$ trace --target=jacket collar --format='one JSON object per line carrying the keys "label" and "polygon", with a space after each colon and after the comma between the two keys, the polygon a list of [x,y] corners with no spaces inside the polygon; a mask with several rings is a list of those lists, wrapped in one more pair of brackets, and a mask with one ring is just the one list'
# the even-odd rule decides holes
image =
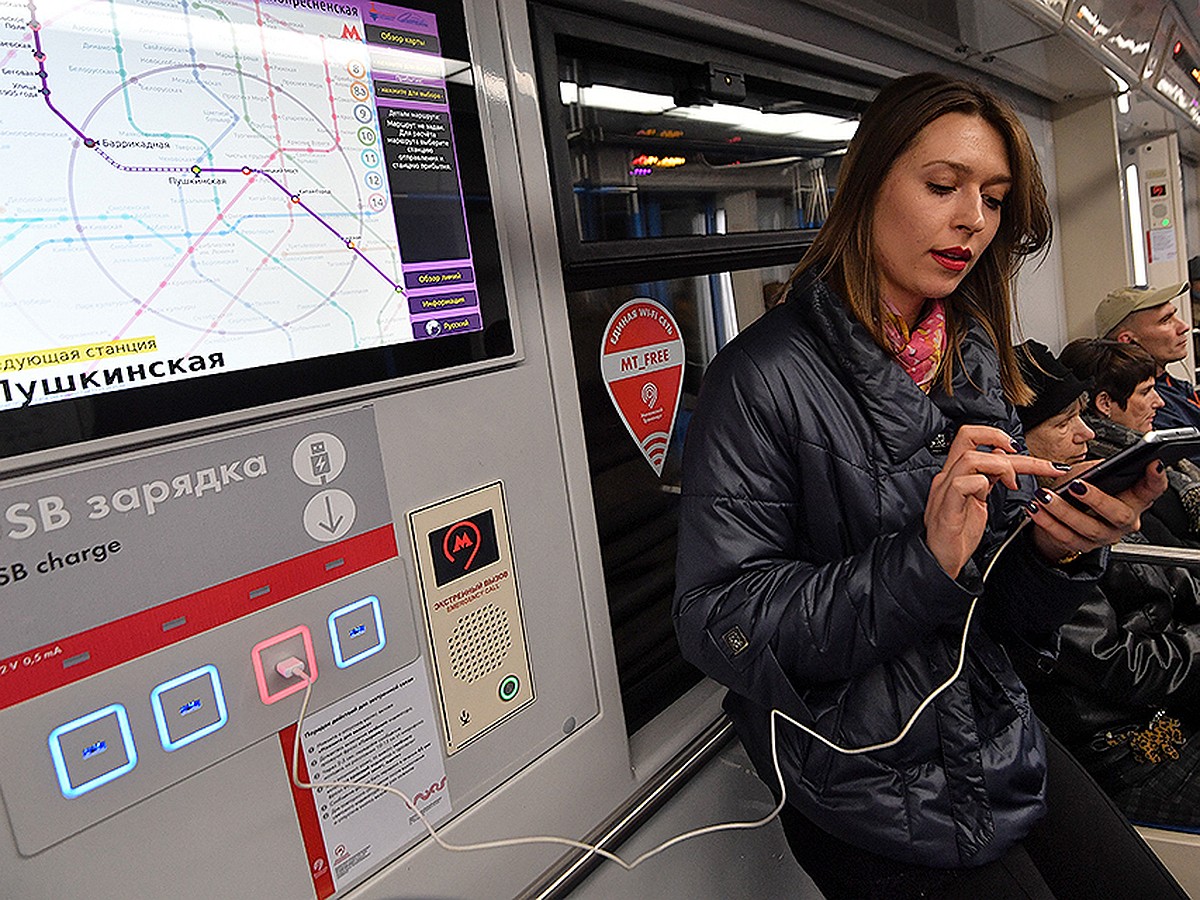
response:
{"label": "jacket collar", "polygon": [[926,396],[896,361],[877,345],[865,328],[850,313],[843,300],[816,276],[806,272],[797,282],[788,302],[796,305],[799,316],[824,344],[828,360],[843,373],[845,384],[855,391],[862,409],[888,455],[895,461],[907,459],[925,446],[938,447],[940,435],[951,437],[959,424],[978,423],[1007,427],[1010,412],[1002,394],[995,352],[981,326],[972,320],[962,346],[963,366],[956,365],[953,396],[946,394],[938,381]]}
{"label": "jacket collar", "polygon": [[1091,428],[1095,435],[1094,439],[1090,442],[1090,448],[1097,455],[1104,457],[1110,456],[1124,448],[1136,443],[1141,437],[1137,432],[1119,423],[1087,411],[1083,416],[1084,422]]}

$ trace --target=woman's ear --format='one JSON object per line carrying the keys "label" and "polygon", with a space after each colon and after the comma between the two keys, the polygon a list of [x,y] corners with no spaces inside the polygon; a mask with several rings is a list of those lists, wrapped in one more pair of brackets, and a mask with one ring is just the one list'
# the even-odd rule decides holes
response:
{"label": "woman's ear", "polygon": [[1111,396],[1105,391],[1100,391],[1095,396],[1093,402],[1097,411],[1106,418],[1111,418],[1111,410],[1113,403]]}

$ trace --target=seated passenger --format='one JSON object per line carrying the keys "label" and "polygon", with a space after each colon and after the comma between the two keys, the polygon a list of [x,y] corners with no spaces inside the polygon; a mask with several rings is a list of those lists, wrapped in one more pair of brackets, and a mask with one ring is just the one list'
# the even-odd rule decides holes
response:
{"label": "seated passenger", "polygon": [[[1079,339],[1068,344],[1061,354],[1060,363],[1093,388],[1082,418],[1095,435],[1088,444],[1093,457],[1106,458],[1137,441],[1154,426],[1163,403],[1156,389],[1154,358],[1137,344],[1099,339]],[[1152,544],[1200,546],[1200,468],[1192,460],[1184,460],[1168,468],[1169,489],[1143,516],[1142,531]]]}
{"label": "seated passenger", "polygon": [[[1194,737],[1200,721],[1200,597],[1194,578],[1185,569],[1113,561],[1099,583],[1089,587],[1089,596],[1061,631],[1059,656],[1050,671],[1019,658],[1018,665],[1039,718],[1074,754],[1131,820],[1139,823],[1200,829],[1200,737]],[[1038,343],[1025,344],[1040,370],[1021,357],[1024,378],[1038,395],[1033,405],[1018,409],[1031,455],[1075,465],[1087,451],[1091,430],[1081,416],[1087,387]],[[1145,541],[1136,531],[1123,540]]]}

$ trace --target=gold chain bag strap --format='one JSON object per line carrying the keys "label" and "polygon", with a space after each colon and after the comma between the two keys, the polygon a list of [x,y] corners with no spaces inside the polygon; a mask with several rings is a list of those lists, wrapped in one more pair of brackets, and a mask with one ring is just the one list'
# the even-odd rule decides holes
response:
{"label": "gold chain bag strap", "polygon": [[1177,760],[1180,756],[1179,749],[1187,743],[1183,734],[1180,721],[1175,718],[1167,716],[1165,710],[1159,710],[1151,719],[1147,727],[1143,729],[1131,729],[1115,734],[1109,731],[1106,735],[1106,744],[1111,747],[1127,742],[1134,757],[1139,763],[1157,764],[1165,758]]}

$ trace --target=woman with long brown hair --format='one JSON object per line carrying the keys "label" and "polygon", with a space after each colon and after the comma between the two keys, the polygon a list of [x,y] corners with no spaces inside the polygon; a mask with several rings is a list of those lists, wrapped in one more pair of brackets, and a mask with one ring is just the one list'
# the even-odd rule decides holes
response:
{"label": "woman with long brown hair", "polygon": [[[1024,894],[1003,878],[1013,865],[1037,872],[1021,844],[1046,810],[1046,743],[1002,645],[1013,641],[1052,655],[1055,634],[1102,570],[1102,547],[1119,539],[1166,484],[1157,470],[1117,498],[1078,483],[1074,491],[1091,515],[1044,491],[1034,495],[1033,476],[1061,476],[1063,467],[1022,454],[1013,404],[1031,399],[1013,354],[1011,282],[1022,260],[1047,244],[1051,223],[1039,168],[1026,132],[1011,109],[983,88],[925,73],[892,82],[867,110],[848,151],[828,221],[788,283],[786,299],[717,355],[707,374],[686,442],[674,616],[684,656],[731,689],[725,705],[765,782],[786,792],[784,829],[797,858],[829,898]],[[984,587],[983,578],[1001,541],[1024,517],[1032,521],[1000,556]],[[775,709],[804,727],[776,721]],[[975,597],[981,611],[966,628]]]}

